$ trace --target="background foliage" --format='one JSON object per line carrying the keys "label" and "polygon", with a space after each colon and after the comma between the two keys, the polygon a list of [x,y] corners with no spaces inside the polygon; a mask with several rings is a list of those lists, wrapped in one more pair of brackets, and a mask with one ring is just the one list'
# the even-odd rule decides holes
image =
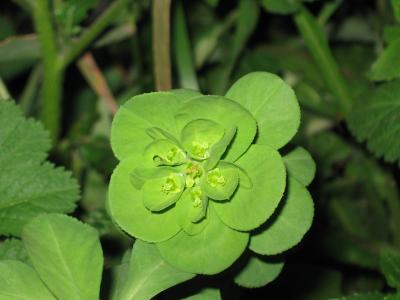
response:
{"label": "background foliage", "polygon": [[[0,2],[0,98],[14,98],[20,108],[10,102],[0,105],[0,232],[3,236],[0,248],[0,274],[24,273],[27,277],[23,284],[36,281],[32,267],[44,278],[52,278],[39,252],[45,245],[35,243],[36,237],[50,235],[48,224],[55,227],[71,222],[85,234],[90,252],[93,265],[98,267],[102,260],[96,240],[98,233],[103,250],[104,267],[100,298],[105,299],[110,296],[113,274],[130,274],[131,286],[120,287],[123,293],[131,293],[141,287],[142,298],[150,297],[190,277],[178,273],[163,287],[140,285],[136,278],[149,274],[135,274],[134,269],[160,259],[142,260],[125,252],[133,241],[117,229],[109,218],[104,205],[109,177],[116,164],[109,145],[110,124],[117,107],[132,96],[153,90],[183,87],[198,89],[205,93],[225,93],[236,79],[251,71],[266,71],[278,74],[295,89],[302,108],[302,124],[294,142],[309,150],[317,163],[316,178],[309,187],[315,201],[316,216],[311,230],[301,244],[292,250],[279,277],[263,289],[251,290],[240,287],[231,280],[235,269],[213,277],[198,277],[160,293],[159,299],[218,299],[263,299],[265,295],[287,299],[384,299],[400,299],[395,290],[400,288],[400,200],[399,196],[400,130],[400,2],[396,0],[307,1],[295,0],[207,0],[187,1],[101,0],[79,1],[16,0]],[[37,226],[27,225],[20,240],[22,225],[41,212],[70,213],[75,209],[73,216],[98,229],[96,231],[70,218],[51,214]],[[268,263],[274,266],[269,273],[261,274],[265,283],[271,281],[282,267],[279,261],[265,262],[255,257],[250,267]],[[91,272],[71,277],[63,286],[69,287],[74,280],[90,278],[94,285],[100,284],[99,270],[92,268]],[[59,283],[46,282],[39,292],[51,299],[69,290],[57,290]],[[292,164],[293,175],[301,163],[302,153],[287,146],[287,164]],[[143,251],[154,256],[153,250],[137,243],[138,255]],[[73,242],[73,235],[59,247],[69,250]],[[246,277],[235,276],[235,282],[246,287]],[[23,115],[41,120],[47,133],[37,121],[24,119]],[[83,286],[81,292],[89,298],[97,295],[87,295]],[[77,261],[71,258],[71,266],[78,266]],[[310,183],[305,175],[303,184]],[[8,278],[0,276],[0,283]]]}

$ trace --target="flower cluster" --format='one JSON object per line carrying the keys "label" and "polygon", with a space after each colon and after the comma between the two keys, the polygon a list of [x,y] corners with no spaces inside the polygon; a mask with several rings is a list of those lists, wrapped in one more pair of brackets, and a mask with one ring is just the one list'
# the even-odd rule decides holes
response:
{"label": "flower cluster", "polygon": [[[257,235],[262,238],[261,226],[274,215],[287,187],[287,166],[277,150],[287,143],[297,131],[300,116],[298,104],[293,91],[276,75],[258,72],[247,75],[234,84],[225,97],[205,95],[189,90],[176,90],[137,95],[120,108],[113,122],[111,142],[114,153],[120,161],[111,178],[108,204],[111,215],[118,225],[129,234],[144,241],[155,243],[164,259],[172,265],[189,272],[205,274],[215,274],[229,267],[247,248],[251,234],[257,228]],[[251,250],[264,254],[276,254],[263,251],[263,245],[257,247],[257,239],[249,244]],[[301,236],[290,243],[297,244],[311,223],[312,215],[309,224],[302,229]]]}

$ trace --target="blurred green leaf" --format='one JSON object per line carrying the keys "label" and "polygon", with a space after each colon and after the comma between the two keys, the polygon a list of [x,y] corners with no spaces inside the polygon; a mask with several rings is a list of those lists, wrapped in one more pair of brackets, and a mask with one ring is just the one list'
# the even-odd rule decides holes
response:
{"label": "blurred green leaf", "polygon": [[342,166],[351,155],[352,149],[344,140],[334,133],[330,132],[324,132],[319,134],[315,135],[310,138],[310,143],[309,147],[313,156],[315,159],[318,167],[318,171],[324,178],[329,177],[335,174],[337,170]]}
{"label": "blurred green leaf", "polygon": [[262,0],[262,3],[265,9],[270,12],[278,14],[282,14],[284,15],[293,13],[297,11],[301,6],[302,2],[312,2],[316,0]]}
{"label": "blurred green leaf", "polygon": [[390,44],[398,39],[400,39],[400,25],[389,25],[384,27],[384,41],[388,44]]}
{"label": "blurred green leaf", "polygon": [[41,53],[39,44],[35,34],[28,35],[22,36],[17,36],[11,37],[5,40],[0,43],[0,67],[4,64],[22,60],[34,61],[39,60]]}
{"label": "blurred green leaf", "polygon": [[345,235],[336,229],[332,229],[325,232],[325,236],[322,238],[323,252],[325,256],[331,257],[340,262],[350,265],[354,265],[370,269],[377,269],[379,264],[378,253],[379,249],[376,244],[369,244],[369,241],[362,241],[353,236]]}
{"label": "blurred green leaf", "polygon": [[[197,68],[201,68],[207,61],[215,50],[223,35],[234,25],[237,18],[237,12],[235,11],[227,15],[223,21],[217,21],[213,11],[208,10],[201,6],[195,8],[198,13],[187,16],[189,21],[193,19],[195,31],[193,33],[193,45],[195,60],[195,64]],[[202,18],[196,19],[198,16],[202,15]]]}
{"label": "blurred green leaf", "polygon": [[213,7],[215,7],[219,4],[219,0],[204,0],[206,3]]}
{"label": "blurred green leaf", "polygon": [[79,33],[81,29],[79,25],[85,18],[90,10],[96,7],[100,0],[88,0],[84,1],[74,0],[67,0],[62,2],[57,3],[55,7],[55,18],[60,28],[64,33],[67,36],[73,35]]}
{"label": "blurred green leaf", "polygon": [[215,93],[221,93],[225,92],[229,84],[229,80],[233,70],[241,53],[246,46],[248,40],[255,29],[257,24],[260,12],[258,4],[255,0],[240,0],[238,10],[238,17],[234,36],[233,38],[232,47],[228,53],[228,58],[224,60],[223,65],[219,70],[218,74],[215,78]]}
{"label": "blurred green leaf", "polygon": [[376,292],[374,293],[356,294],[348,296],[337,298],[333,298],[329,300],[384,300],[384,295],[380,293]]}
{"label": "blurred green leaf", "polygon": [[0,18],[0,41],[1,41],[15,33],[12,22],[7,18]]}
{"label": "blurred green leaf", "polygon": [[387,283],[392,287],[398,289],[400,289],[400,255],[399,253],[395,253],[389,250],[383,250],[381,251],[380,256],[380,266],[382,271],[385,276]]}
{"label": "blurred green leaf", "polygon": [[393,13],[397,21],[400,22],[400,1],[398,0],[392,0],[390,1],[393,9]]}
{"label": "blurred green leaf", "polygon": [[300,1],[292,0],[262,0],[262,3],[265,9],[270,12],[280,14],[289,14],[293,13],[300,8]]}
{"label": "blurred green leaf", "polygon": [[400,61],[400,35],[399,38],[389,44],[387,48],[383,51],[375,62],[372,66],[369,75],[370,79],[374,81],[392,80],[400,77],[400,66],[398,62]]}
{"label": "blurred green leaf", "polygon": [[[398,117],[400,114],[400,81],[394,81],[380,86],[361,97],[355,103],[352,111],[347,120],[350,129],[356,137],[358,141],[367,143],[367,148],[379,157],[383,156],[386,161],[393,162],[400,160],[400,124]],[[372,116],[367,118],[364,116]]]}
{"label": "blurred green leaf", "polygon": [[193,52],[191,47],[190,38],[188,31],[183,3],[184,2],[180,1],[175,4],[175,12],[173,22],[173,36],[175,59],[178,71],[180,83],[180,88],[189,88],[193,89],[198,90],[199,88],[196,75],[196,71],[194,65]]}

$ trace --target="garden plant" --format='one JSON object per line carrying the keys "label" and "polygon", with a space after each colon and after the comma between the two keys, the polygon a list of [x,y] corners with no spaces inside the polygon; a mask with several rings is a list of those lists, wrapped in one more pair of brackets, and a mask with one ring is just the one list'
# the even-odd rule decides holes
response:
{"label": "garden plant", "polygon": [[235,299],[289,299],[400,300],[400,1],[396,0],[197,0],[193,1],[173,0],[4,0],[0,6],[0,299],[58,300]]}

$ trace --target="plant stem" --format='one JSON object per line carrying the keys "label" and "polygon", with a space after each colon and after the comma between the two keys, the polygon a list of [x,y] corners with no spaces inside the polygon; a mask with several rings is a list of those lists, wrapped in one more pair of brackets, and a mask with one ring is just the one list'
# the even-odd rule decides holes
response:
{"label": "plant stem", "polygon": [[11,97],[6,86],[1,77],[0,78],[0,100],[4,100],[11,99]]}
{"label": "plant stem", "polygon": [[156,89],[160,91],[164,90],[168,90],[172,88],[171,69],[170,46],[170,14],[171,0],[153,0],[152,16],[153,26],[153,45],[154,67],[156,85]]}
{"label": "plant stem", "polygon": [[331,92],[337,99],[341,117],[345,117],[351,108],[352,102],[352,96],[334,58],[326,38],[314,17],[309,13],[307,9],[303,7],[298,13],[294,15],[294,20],[308,47],[311,54],[318,65],[325,82]]}
{"label": "plant stem", "polygon": [[58,50],[55,33],[53,30],[51,15],[50,10],[50,5],[48,0],[37,0],[33,6],[33,13],[36,30],[41,47],[44,75],[41,93],[41,105],[40,116],[45,126],[50,132],[51,137],[54,143],[58,139],[60,128],[61,106],[62,82],[63,76],[61,68],[59,67]]}
{"label": "plant stem", "polygon": [[125,6],[127,0],[115,0],[110,6],[80,37],[79,39],[74,42],[72,42],[68,49],[61,59],[61,67],[64,68],[76,59],[88,46],[115,18]]}
{"label": "plant stem", "polygon": [[86,52],[78,61],[78,66],[80,71],[87,81],[91,87],[95,92],[101,100],[103,100],[108,110],[113,114],[115,114],[118,108],[117,103],[111,91],[103,74],[99,68],[93,56],[90,52]]}
{"label": "plant stem", "polygon": [[194,89],[198,90],[199,88],[197,79],[196,75],[196,71],[194,67],[194,63],[190,41],[186,23],[185,14],[182,2],[181,0],[176,3],[176,7],[174,19],[174,49],[175,59],[177,66],[177,70],[179,75],[180,83],[181,87]]}

